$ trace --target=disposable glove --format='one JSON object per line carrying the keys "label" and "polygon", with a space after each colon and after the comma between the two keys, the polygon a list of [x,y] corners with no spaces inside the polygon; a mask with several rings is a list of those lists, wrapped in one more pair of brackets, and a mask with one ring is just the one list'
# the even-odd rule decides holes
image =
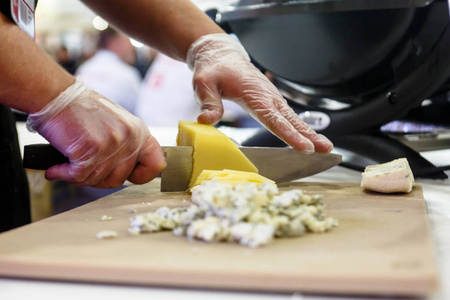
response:
{"label": "disposable glove", "polygon": [[307,125],[290,107],[277,89],[250,61],[248,54],[240,43],[234,38],[226,34],[209,34],[200,38],[191,45],[187,54],[187,64],[193,72],[193,82],[196,100],[200,106],[202,111],[198,118],[199,123],[215,124],[220,120],[223,114],[223,107],[221,99],[227,99],[236,102],[265,127],[289,145],[298,149],[310,152],[316,151],[326,153],[332,151],[333,145],[325,136],[318,134]]}
{"label": "disposable glove", "polygon": [[79,79],[44,107],[41,111],[28,115],[28,129],[37,131],[57,149],[69,159],[70,163],[53,166],[46,171],[46,179],[51,180],[61,180],[74,183],[81,186],[91,186],[99,188],[113,188],[122,185],[127,178],[131,183],[141,184],[149,181],[154,178],[165,168],[166,164],[163,153],[157,141],[151,135],[148,129],[142,121],[114,103],[84,85]]}

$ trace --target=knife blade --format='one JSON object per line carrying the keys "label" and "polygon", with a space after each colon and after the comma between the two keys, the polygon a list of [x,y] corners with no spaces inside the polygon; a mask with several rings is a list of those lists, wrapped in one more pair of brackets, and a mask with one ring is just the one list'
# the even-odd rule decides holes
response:
{"label": "knife blade", "polygon": [[[238,147],[244,154],[259,170],[259,174],[272,180],[278,183],[286,182],[307,177],[324,171],[342,162],[342,156],[337,154],[330,153],[326,154],[320,153],[306,153],[302,151],[291,148],[253,147]],[[162,148],[167,161],[167,166],[161,175],[161,191],[165,192],[176,191],[187,191],[192,171],[192,162],[193,148],[186,146],[163,146]],[[33,145],[26,145],[24,149],[23,166],[29,169],[45,170],[54,165],[69,162],[68,158],[66,157],[49,144],[35,144]]]}

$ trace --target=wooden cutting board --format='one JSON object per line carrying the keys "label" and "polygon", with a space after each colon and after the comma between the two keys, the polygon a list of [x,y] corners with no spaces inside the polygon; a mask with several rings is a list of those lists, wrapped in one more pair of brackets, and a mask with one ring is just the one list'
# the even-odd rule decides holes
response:
{"label": "wooden cutting board", "polygon": [[[209,288],[240,290],[330,293],[341,294],[390,295],[428,295],[436,290],[438,278],[433,247],[421,185],[416,185],[411,193],[386,195],[362,191],[358,183],[293,183],[289,185],[282,185],[283,189],[300,188],[309,193],[325,193],[326,214],[338,218],[341,226],[323,234],[311,234],[298,238],[279,239],[262,248],[252,249],[234,244],[208,244],[201,242],[190,242],[185,238],[175,237],[169,232],[129,236],[127,232],[131,208],[141,213],[155,210],[162,206],[172,207],[189,205],[189,195],[185,193],[159,193],[159,180],[145,185],[129,187],[121,191],[78,208],[0,235],[0,276],[13,277],[162,286]],[[116,230],[120,236],[112,240],[98,240],[95,235],[102,230]],[[103,215],[115,217],[113,221],[100,221]]]}

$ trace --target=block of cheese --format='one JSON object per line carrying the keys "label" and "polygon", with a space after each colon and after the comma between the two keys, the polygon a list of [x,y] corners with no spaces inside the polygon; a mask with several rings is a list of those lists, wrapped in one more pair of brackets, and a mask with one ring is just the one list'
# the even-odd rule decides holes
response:
{"label": "block of cheese", "polygon": [[178,130],[177,143],[178,146],[193,146],[193,169],[189,186],[191,188],[199,175],[204,170],[220,170],[227,169],[258,173],[258,169],[253,164],[227,136],[212,125],[200,124],[196,122],[184,121],[180,121]]}
{"label": "block of cheese", "polygon": [[401,158],[382,164],[367,166],[362,174],[362,178],[361,185],[364,189],[384,193],[407,193],[411,191],[414,183],[414,177],[406,158]]}
{"label": "block of cheese", "polygon": [[275,184],[275,182],[263,176],[253,172],[249,172],[232,170],[225,169],[223,170],[203,170],[197,178],[193,185],[196,186],[202,184],[202,182],[207,181],[213,180],[221,182],[226,182],[232,184],[233,186],[241,184],[247,184],[252,182],[255,183],[262,183],[267,182]]}

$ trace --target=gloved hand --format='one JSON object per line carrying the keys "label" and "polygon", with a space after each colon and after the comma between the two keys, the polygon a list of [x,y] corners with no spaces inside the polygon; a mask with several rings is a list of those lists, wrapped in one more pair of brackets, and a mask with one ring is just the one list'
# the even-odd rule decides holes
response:
{"label": "gloved hand", "polygon": [[114,103],[84,85],[78,78],[75,83],[69,87],[37,113],[30,114],[28,118],[28,129],[37,131],[57,149],[69,159],[70,163],[53,166],[46,171],[46,179],[51,180],[61,180],[74,183],[78,185],[86,185],[101,188],[110,188],[119,187],[126,180],[138,184],[146,183],[154,178],[165,168],[166,164],[162,150],[156,140],[142,121]]}
{"label": "gloved hand", "polygon": [[209,34],[200,38],[191,45],[187,54],[187,64],[193,72],[193,81],[196,99],[200,106],[202,111],[198,118],[199,123],[215,124],[221,119],[223,112],[222,98],[234,101],[242,107],[254,118],[269,130],[294,148],[311,152],[315,151],[326,153],[332,151],[333,145],[325,136],[318,134],[307,125],[290,107],[276,88],[250,61],[248,54],[240,43],[228,34]]}

